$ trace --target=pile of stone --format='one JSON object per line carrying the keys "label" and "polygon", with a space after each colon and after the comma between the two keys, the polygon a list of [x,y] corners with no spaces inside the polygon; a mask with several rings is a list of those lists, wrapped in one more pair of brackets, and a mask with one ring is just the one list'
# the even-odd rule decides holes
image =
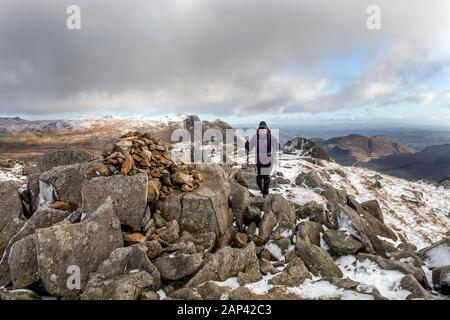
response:
{"label": "pile of stone", "polygon": [[92,167],[96,175],[107,176],[119,174],[126,176],[132,176],[141,173],[146,173],[149,177],[148,187],[149,191],[148,202],[155,202],[159,200],[163,200],[171,193],[176,190],[180,190],[184,192],[190,192],[198,188],[203,180],[202,174],[183,163],[177,165],[172,159],[169,147],[156,138],[147,133],[137,132],[129,132],[123,136],[107,150],[104,151],[102,162]]}

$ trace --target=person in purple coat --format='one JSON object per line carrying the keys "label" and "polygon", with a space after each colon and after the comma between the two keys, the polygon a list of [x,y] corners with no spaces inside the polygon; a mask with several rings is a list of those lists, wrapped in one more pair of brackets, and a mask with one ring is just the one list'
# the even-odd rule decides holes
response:
{"label": "person in purple coat", "polygon": [[255,160],[256,160],[257,174],[256,182],[263,196],[266,197],[269,193],[270,181],[270,177],[276,158],[276,154],[279,144],[276,138],[272,134],[265,121],[261,121],[255,135],[251,139],[249,143],[249,151],[256,147]]}

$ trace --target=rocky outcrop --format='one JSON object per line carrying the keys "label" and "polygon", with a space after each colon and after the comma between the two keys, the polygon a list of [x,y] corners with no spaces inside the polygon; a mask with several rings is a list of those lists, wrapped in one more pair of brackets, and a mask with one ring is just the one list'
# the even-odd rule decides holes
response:
{"label": "rocky outcrop", "polygon": [[74,164],[90,162],[96,158],[93,154],[83,150],[59,150],[57,151],[49,152],[40,157],[37,164],[37,168],[40,173],[44,172],[56,167],[61,166],[66,166]]}

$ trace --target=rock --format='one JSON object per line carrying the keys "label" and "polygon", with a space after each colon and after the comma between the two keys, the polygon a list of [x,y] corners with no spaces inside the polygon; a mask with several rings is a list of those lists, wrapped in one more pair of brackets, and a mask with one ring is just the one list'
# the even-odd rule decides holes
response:
{"label": "rock", "polygon": [[48,206],[51,208],[57,210],[65,211],[68,212],[72,212],[76,210],[76,208],[73,204],[62,201],[56,201]]}
{"label": "rock", "polygon": [[357,251],[361,249],[362,245],[361,243],[342,231],[329,229],[324,233],[323,237],[329,246],[332,252],[337,255],[354,255]]}
{"label": "rock", "polygon": [[24,223],[22,203],[18,191],[19,185],[12,181],[0,181],[0,252],[0,256],[3,254],[10,240],[20,229]]}
{"label": "rock", "polygon": [[45,206],[40,206],[33,215],[20,230],[20,231],[13,236],[5,250],[4,254],[0,262],[0,286],[7,286],[10,281],[11,281],[8,260],[11,248],[16,242],[34,233],[37,229],[49,227],[56,223],[61,221],[67,217],[68,213],[63,211],[51,209]]}
{"label": "rock", "polygon": [[261,258],[260,261],[260,265],[261,273],[265,275],[268,274],[275,274],[279,272],[272,264],[270,261],[263,258]]}
{"label": "rock", "polygon": [[159,179],[155,178],[148,180],[148,201],[150,202],[154,202],[158,200],[159,200],[161,188],[161,183]]}
{"label": "rock", "polygon": [[417,251],[417,247],[414,245],[410,243],[400,243],[397,247],[398,250],[408,252],[415,252]]}
{"label": "rock", "polygon": [[40,195],[39,193],[40,202],[44,202],[50,204],[56,201],[61,201],[72,204],[77,207],[81,207],[82,201],[81,188],[84,177],[83,177],[81,164],[73,164],[71,165],[59,166],[42,173],[39,177],[40,181],[39,183]]}
{"label": "rock", "polygon": [[444,266],[433,269],[432,274],[432,280],[435,287],[437,289],[443,294],[448,295],[450,294],[450,265],[448,266]]}
{"label": "rock", "polygon": [[154,278],[145,271],[138,271],[136,272],[128,273],[119,275],[113,278],[103,278],[99,273],[94,273],[90,278],[85,290],[81,296],[81,300],[137,300],[145,289],[150,288],[154,286]]}
{"label": "rock", "polygon": [[132,146],[134,144],[130,141],[126,140],[119,140],[115,145],[116,150],[121,153],[123,154],[127,153]]}
{"label": "rock", "polygon": [[419,255],[427,265],[430,268],[442,267],[443,266],[450,265],[450,236],[436,242],[430,246],[423,249],[418,252]]}
{"label": "rock", "polygon": [[304,237],[308,237],[311,243],[315,245],[320,247],[320,233],[324,231],[322,227],[319,223],[311,221],[305,221],[300,223],[297,227],[298,228],[297,233],[300,238]]}
{"label": "rock", "polygon": [[324,225],[328,228],[335,228],[334,222],[333,222],[331,217],[326,207],[322,205],[317,205],[311,212],[310,216],[309,217],[310,221],[316,222],[319,224]]}
{"label": "rock", "polygon": [[398,249],[395,247],[390,243],[389,242],[379,238],[378,236],[373,236],[371,235],[367,237],[369,238],[374,249],[377,254],[385,258],[389,258],[393,253],[398,252]]}
{"label": "rock", "polygon": [[298,175],[295,180],[295,184],[298,186],[304,186],[311,189],[317,188],[321,188],[323,186],[323,182],[316,171],[312,171],[310,172],[303,172]]}
{"label": "rock", "polygon": [[168,244],[174,243],[179,239],[179,235],[180,229],[179,231],[178,221],[174,220],[170,223],[169,223],[164,227],[156,230],[156,234],[158,235],[161,240]]}
{"label": "rock", "polygon": [[194,254],[190,255],[182,254],[177,254],[174,256],[163,256],[157,259],[154,263],[156,267],[160,272],[163,279],[168,280],[176,280],[181,279],[193,273],[198,270],[201,265],[203,261],[203,254]]}
{"label": "rock", "polygon": [[259,262],[256,254],[254,242],[250,242],[245,248],[241,249],[226,247],[220,249],[215,253],[209,256],[205,261],[203,265],[187,284],[188,287],[194,287],[201,283],[209,281],[223,281],[231,277],[237,277],[241,285],[250,282],[256,282],[262,278],[260,271]]}
{"label": "rock", "polygon": [[418,299],[431,300],[433,299],[431,295],[422,287],[414,276],[410,274],[409,274],[404,277],[403,277],[401,281],[401,285],[402,289],[406,290],[411,292],[411,294],[407,296],[406,300]]}
{"label": "rock", "polygon": [[278,222],[278,219],[276,215],[273,211],[269,210],[268,212],[264,212],[264,214],[258,226],[259,230],[259,236],[263,243],[267,241],[269,238],[273,230],[276,226]]}
{"label": "rock", "polygon": [[310,201],[305,204],[301,206],[299,205],[297,205],[296,209],[295,207],[297,218],[301,219],[305,219],[309,217],[312,211],[317,205],[318,204],[314,201]]}
{"label": "rock", "polygon": [[226,236],[232,223],[232,212],[228,206],[229,190],[229,184],[225,179],[225,173],[222,168],[216,165],[205,166],[197,165],[195,167],[205,175],[205,180],[199,188],[190,193],[174,193],[166,198],[164,203],[163,216],[167,219],[169,218],[177,220],[181,231],[186,231],[192,234],[201,233],[214,232],[218,238]]}
{"label": "rock", "polygon": [[119,175],[107,177],[99,177],[84,181],[82,186],[83,204],[83,211],[89,214],[93,212],[109,197],[111,197],[115,213],[119,218],[121,223],[130,227],[134,230],[139,231],[141,227],[141,223],[146,212],[147,204],[147,188],[148,182],[146,174],[138,174],[134,176],[123,176]]}
{"label": "rock", "polygon": [[341,271],[336,265],[330,255],[322,248],[311,244],[308,238],[300,238],[297,242],[295,249],[297,254],[304,262],[311,273],[317,276],[328,277],[333,277],[342,278],[343,275]]}
{"label": "rock", "polygon": [[324,186],[323,190],[320,193],[328,202],[334,206],[342,205],[346,202],[342,200],[341,197],[336,189],[333,188],[328,186]]}
{"label": "rock", "polygon": [[97,162],[92,162],[94,163],[89,163],[84,171],[84,178],[89,179],[100,176],[110,176],[113,172],[109,169],[107,165]]}
{"label": "rock", "polygon": [[197,293],[194,289],[190,288],[182,288],[173,292],[169,297],[170,299],[179,300],[201,300],[202,298],[199,293]]}
{"label": "rock", "polygon": [[23,288],[27,288],[38,280],[38,268],[36,246],[36,236],[32,234],[18,241],[12,245],[8,260],[10,275],[14,289]]}
{"label": "rock", "polygon": [[0,288],[0,300],[40,300],[41,298],[34,292],[30,290],[21,289],[17,290],[9,290],[5,288],[1,287]]}
{"label": "rock", "polygon": [[94,155],[86,151],[82,150],[60,150],[56,151],[47,153],[40,157],[37,164],[37,168],[40,173],[44,172],[59,166],[65,166],[74,164],[83,163],[89,162],[95,159]]}
{"label": "rock", "polygon": [[206,282],[198,287],[197,290],[203,299],[204,300],[220,300],[222,294],[219,286],[213,282]]}
{"label": "rock", "polygon": [[[277,194],[274,194],[269,196],[268,200],[270,201],[270,209],[275,213],[277,217],[279,222],[285,222],[296,223],[296,215],[294,205],[282,196]],[[265,211],[267,209],[264,207]]]}
{"label": "rock", "polygon": [[183,232],[180,239],[183,241],[188,242],[192,242],[197,248],[201,248],[201,252],[211,252],[215,244],[216,240],[216,234],[213,232],[205,233],[201,233],[191,234],[187,232]]}
{"label": "rock", "polygon": [[352,208],[357,211],[357,212],[362,218],[366,227],[365,233],[369,236],[379,236],[392,239],[392,240],[397,241],[398,238],[395,232],[392,230],[377,218],[376,218],[365,210],[363,208],[355,199],[352,195],[347,195],[348,205]]}
{"label": "rock", "polygon": [[242,248],[247,244],[248,238],[246,234],[244,233],[237,232],[234,236],[233,241],[234,239],[234,243],[237,248]]}
{"label": "rock", "polygon": [[300,258],[296,258],[288,264],[286,268],[280,273],[275,276],[269,280],[269,284],[278,285],[293,286],[297,286],[303,283],[306,278],[312,279],[312,277],[308,269],[305,264]]}
{"label": "rock", "polygon": [[249,288],[241,286],[233,290],[229,293],[229,300],[252,300],[254,296],[254,295],[250,290]]}
{"label": "rock", "polygon": [[423,264],[424,264],[422,260],[420,258],[415,252],[411,252],[405,251],[401,252],[397,251],[398,252],[390,252],[389,255],[394,259],[404,263],[410,264],[416,267],[417,268],[422,268]]}
{"label": "rock", "polygon": [[376,200],[369,200],[371,201],[367,201],[361,204],[362,208],[365,210],[375,218],[379,220],[380,222],[384,223],[384,219],[382,211],[378,201]]}
{"label": "rock", "polygon": [[145,290],[147,291],[142,292],[140,296],[140,300],[146,300],[155,301],[160,300],[160,297],[158,293],[154,291],[150,290]]}
{"label": "rock", "polygon": [[130,155],[125,158],[125,159],[122,163],[120,170],[120,174],[126,176],[129,174],[132,169],[134,165],[134,158]]}
{"label": "rock", "polygon": [[236,181],[242,185],[243,186],[249,189],[259,190],[256,180],[257,174],[255,173],[240,171],[239,170],[236,174]]}
{"label": "rock", "polygon": [[246,210],[250,204],[250,195],[247,189],[238,183],[233,181],[231,184],[230,189],[231,191],[229,200],[233,214],[234,219],[237,223],[241,231],[244,226],[244,215]]}
{"label": "rock", "polygon": [[163,249],[160,243],[156,240],[151,240],[153,241],[147,241],[143,243],[142,244],[143,247],[149,259],[152,260],[158,257],[162,254],[163,250]]}
{"label": "rock", "polygon": [[81,298],[87,300],[136,300],[145,289],[156,291],[160,285],[160,275],[157,269],[149,260],[146,254],[139,245],[127,247],[115,249],[106,260],[101,263],[96,272],[91,274],[88,282]]}
{"label": "rock", "polygon": [[[114,249],[124,246],[120,226],[120,221],[114,213],[113,203],[109,197],[89,218],[77,224],[61,223],[48,228],[36,230],[39,274],[48,294],[70,298],[78,297],[81,292],[84,288],[87,282],[89,273],[96,270],[100,263],[107,258]],[[69,266],[77,266],[80,268],[81,284],[80,290],[75,289],[71,290],[66,284],[69,277],[68,270]]]}
{"label": "rock", "polygon": [[124,244],[128,246],[130,245],[137,244],[144,242],[147,240],[145,236],[143,234],[136,232],[137,233],[125,234],[124,233],[123,241],[124,239]]}

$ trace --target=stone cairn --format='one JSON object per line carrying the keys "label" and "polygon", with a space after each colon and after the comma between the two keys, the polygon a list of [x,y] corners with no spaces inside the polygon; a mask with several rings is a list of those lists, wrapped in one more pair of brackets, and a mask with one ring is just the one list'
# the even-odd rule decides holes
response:
{"label": "stone cairn", "polygon": [[150,133],[136,132],[128,132],[109,148],[103,152],[103,158],[102,162],[97,164],[94,169],[96,175],[107,176],[121,174],[126,176],[133,175],[140,173],[147,173],[149,177],[148,188],[148,202],[155,202],[159,200],[164,200],[168,195],[176,190],[180,190],[184,192],[190,192],[198,188],[203,180],[202,174],[185,163],[176,164],[171,157],[170,147],[162,143],[159,139],[152,137]]}

